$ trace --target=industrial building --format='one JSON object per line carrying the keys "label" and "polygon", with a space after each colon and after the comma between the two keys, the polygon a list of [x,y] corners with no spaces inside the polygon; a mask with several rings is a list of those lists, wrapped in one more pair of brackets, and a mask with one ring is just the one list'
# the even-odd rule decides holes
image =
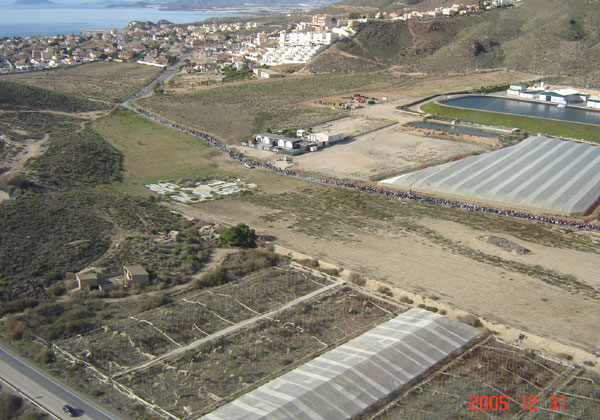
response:
{"label": "industrial building", "polygon": [[506,208],[513,208],[549,214],[572,216],[580,216],[589,213],[600,200],[600,146],[540,136],[527,138],[517,145],[492,152],[429,168],[381,181],[381,185],[438,196],[497,205]]}
{"label": "industrial building", "polygon": [[275,379],[204,416],[202,420],[248,420],[271,419],[308,420],[351,419],[366,410],[377,406],[378,402],[396,393],[419,378],[433,367],[473,341],[480,334],[477,329],[423,309],[412,309],[395,318]]}

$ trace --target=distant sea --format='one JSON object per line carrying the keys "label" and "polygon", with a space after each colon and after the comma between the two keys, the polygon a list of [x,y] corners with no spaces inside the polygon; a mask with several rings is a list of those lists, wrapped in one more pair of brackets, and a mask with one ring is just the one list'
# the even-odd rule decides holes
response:
{"label": "distant sea", "polygon": [[165,19],[173,23],[187,23],[198,22],[214,17],[233,16],[228,12],[170,11],[164,11],[153,8],[105,8],[100,5],[94,6],[89,4],[63,3],[59,5],[23,6],[13,6],[14,0],[0,0],[0,37],[47,35],[53,35],[74,33],[78,34],[89,29],[110,29],[123,30],[132,20],[143,21],[151,21],[155,23],[159,20]]}

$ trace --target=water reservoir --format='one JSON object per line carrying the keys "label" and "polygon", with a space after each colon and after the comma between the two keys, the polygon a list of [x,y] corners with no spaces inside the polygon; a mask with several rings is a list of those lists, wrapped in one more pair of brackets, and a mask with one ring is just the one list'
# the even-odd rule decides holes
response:
{"label": "water reservoir", "polygon": [[501,133],[487,131],[473,128],[469,127],[459,126],[444,124],[435,123],[427,121],[421,121],[417,122],[412,122],[406,125],[413,127],[417,127],[442,131],[457,132],[464,133],[477,136],[488,137],[493,138],[500,137]]}
{"label": "water reservoir", "polygon": [[496,97],[484,95],[468,95],[439,101],[440,104],[450,106],[478,110],[550,119],[560,120],[564,121],[600,125],[600,112],[576,107],[568,106],[564,108],[559,108],[554,104],[546,104],[507,98]]}

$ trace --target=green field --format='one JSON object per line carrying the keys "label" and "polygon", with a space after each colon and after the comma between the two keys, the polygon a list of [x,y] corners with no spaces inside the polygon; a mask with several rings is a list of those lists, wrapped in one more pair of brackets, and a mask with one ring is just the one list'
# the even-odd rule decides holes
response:
{"label": "green field", "polygon": [[0,80],[11,81],[56,91],[62,93],[69,93],[102,101],[119,102],[135,92],[155,77],[161,71],[156,67],[132,63],[102,62],[96,62],[82,65],[69,67],[61,67],[53,70],[32,72],[21,74],[3,75]]}
{"label": "green field", "polygon": [[194,137],[152,122],[129,111],[119,110],[92,123],[92,130],[101,136],[111,144],[124,155],[124,168],[123,181],[115,185],[118,190],[139,194],[146,194],[149,192],[143,185],[163,180],[172,180],[194,178],[221,177],[231,175],[232,162],[227,159],[216,149]]}
{"label": "green field", "polygon": [[449,118],[453,118],[480,123],[498,126],[511,127],[515,127],[529,132],[546,134],[552,136],[567,138],[582,139],[600,143],[600,127],[593,125],[530,117],[459,108],[442,105],[434,102],[430,102],[420,107],[424,111],[439,116]]}
{"label": "green field", "polygon": [[138,104],[154,113],[183,125],[196,128],[209,133],[229,143],[234,143],[248,139],[251,135],[269,129],[275,130],[306,127],[338,118],[347,115],[341,111],[328,108],[310,106],[312,99],[330,95],[353,92],[358,89],[364,90],[395,82],[400,83],[405,79],[397,78],[388,73],[364,73],[351,75],[333,75],[295,76],[272,80],[254,80],[224,85],[220,87],[203,89],[194,93],[176,94],[171,93],[140,99]]}

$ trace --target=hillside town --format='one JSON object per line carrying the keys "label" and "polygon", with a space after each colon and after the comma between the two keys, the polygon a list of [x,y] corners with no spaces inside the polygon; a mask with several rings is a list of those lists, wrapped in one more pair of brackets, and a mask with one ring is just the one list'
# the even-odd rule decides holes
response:
{"label": "hillside town", "polygon": [[309,21],[291,22],[267,33],[258,22],[207,23],[176,25],[164,20],[155,23],[132,21],[121,33],[115,29],[85,31],[81,34],[5,38],[0,41],[0,73],[31,71],[101,60],[116,61],[136,61],[143,64],[165,67],[186,52],[191,56],[183,70],[187,72],[220,71],[224,68],[233,66],[238,69],[245,65],[249,67],[263,67],[306,63],[339,39],[352,36],[360,24],[373,20],[412,20],[450,17],[481,12],[495,8],[513,6],[513,0],[489,0],[471,4],[454,4],[449,7],[438,7],[429,11],[379,13],[368,16],[354,13],[342,18],[326,14],[314,14]]}

